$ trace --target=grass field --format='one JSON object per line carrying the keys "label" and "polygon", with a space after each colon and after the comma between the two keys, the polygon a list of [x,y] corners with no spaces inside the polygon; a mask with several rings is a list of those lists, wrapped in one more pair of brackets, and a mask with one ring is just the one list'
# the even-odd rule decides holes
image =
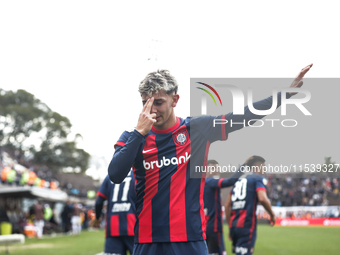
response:
{"label": "grass field", "polygon": [[[260,225],[258,228],[258,237],[255,248],[254,254],[259,255],[321,255],[325,254],[330,255],[340,255],[340,227],[273,227]],[[83,231],[80,236],[62,236],[51,238],[47,237],[41,240],[31,239],[26,239],[25,244],[23,245],[10,246],[9,249],[11,255],[54,255],[58,254],[67,255],[93,255],[103,251],[104,241],[104,231]],[[231,243],[227,238],[227,229],[225,225],[225,243],[228,255],[231,255]],[[0,254],[5,254],[5,247],[0,245]]]}

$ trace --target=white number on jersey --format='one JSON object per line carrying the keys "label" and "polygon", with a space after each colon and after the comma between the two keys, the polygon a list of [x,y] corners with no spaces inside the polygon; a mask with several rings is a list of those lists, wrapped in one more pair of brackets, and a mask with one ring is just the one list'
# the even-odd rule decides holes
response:
{"label": "white number on jersey", "polygon": [[[127,201],[128,192],[130,187],[130,183],[132,178],[130,177],[126,177],[123,182],[124,186],[122,195],[121,200],[122,201]],[[118,198],[118,195],[120,187],[121,184],[115,184],[114,190],[113,191],[113,195],[112,202],[117,202]]]}
{"label": "white number on jersey", "polygon": [[233,202],[237,200],[244,200],[246,198],[247,186],[247,179],[245,178],[243,178],[236,182],[233,191],[232,198],[231,198]]}

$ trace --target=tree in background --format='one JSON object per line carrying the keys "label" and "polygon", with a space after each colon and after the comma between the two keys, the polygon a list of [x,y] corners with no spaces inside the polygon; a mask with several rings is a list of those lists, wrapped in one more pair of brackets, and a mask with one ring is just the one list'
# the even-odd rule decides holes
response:
{"label": "tree in background", "polygon": [[63,116],[58,113],[53,111],[45,104],[31,94],[24,90],[12,91],[7,91],[0,89],[0,146],[9,148],[17,152],[17,159],[28,158],[34,163],[38,165],[45,165],[55,173],[62,169],[67,168],[72,169],[76,172],[84,172],[88,166],[90,155],[84,150],[77,147],[76,138],[82,135],[77,134],[72,141],[69,138],[71,131],[71,124],[68,118]]}

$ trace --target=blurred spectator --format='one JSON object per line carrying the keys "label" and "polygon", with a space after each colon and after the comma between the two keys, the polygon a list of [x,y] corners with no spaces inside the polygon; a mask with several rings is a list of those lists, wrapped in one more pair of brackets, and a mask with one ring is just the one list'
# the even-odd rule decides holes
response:
{"label": "blurred spectator", "polygon": [[42,238],[43,233],[44,221],[43,217],[44,215],[44,210],[43,206],[40,201],[39,199],[37,203],[33,205],[34,219],[34,223],[36,230],[36,235],[38,239]]}
{"label": "blurred spectator", "polygon": [[61,215],[63,228],[64,233],[66,233],[70,231],[71,229],[71,225],[72,209],[70,205],[70,201],[67,201],[65,205]]}
{"label": "blurred spectator", "polygon": [[71,221],[72,225],[72,231],[73,235],[79,235],[81,232],[81,227],[80,210],[80,204],[74,203],[73,205],[73,209]]}

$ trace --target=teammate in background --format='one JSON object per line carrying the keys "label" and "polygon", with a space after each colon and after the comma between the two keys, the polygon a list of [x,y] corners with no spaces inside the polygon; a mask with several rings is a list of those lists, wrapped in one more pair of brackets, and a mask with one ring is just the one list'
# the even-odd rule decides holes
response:
{"label": "teammate in background", "polygon": [[81,232],[81,222],[80,213],[81,207],[80,209],[80,204],[76,203],[74,203],[73,206],[71,221],[72,227],[72,234],[75,235],[79,235]]}
{"label": "teammate in background", "polygon": [[266,187],[267,181],[263,176],[263,171],[262,167],[265,161],[261,156],[251,156],[243,166],[248,167],[243,169],[243,174],[235,184],[229,196],[225,205],[225,212],[227,221],[229,224],[229,236],[232,241],[232,251],[238,255],[246,255],[253,254],[257,234],[256,230],[257,224],[256,210],[258,202],[260,202],[269,214],[273,225],[275,224],[276,218],[272,210],[271,205],[266,193]]}
{"label": "teammate in background", "polygon": [[41,239],[43,234],[44,222],[43,215],[44,217],[44,209],[42,204],[40,200],[39,199],[37,203],[33,205],[34,220],[34,224],[36,229],[36,237],[39,239]]}
{"label": "teammate in background", "polygon": [[115,184],[111,182],[108,175],[104,180],[98,192],[95,206],[96,212],[96,221],[95,225],[100,225],[100,218],[104,200],[108,201],[107,207],[106,220],[105,247],[104,254],[118,254],[122,255],[127,253],[127,249],[132,255],[134,239],[134,228],[136,220],[135,215],[135,202],[136,198],[135,189],[135,179],[131,170],[129,174],[121,184]]}
{"label": "teammate in background", "polygon": [[206,225],[206,241],[209,253],[209,255],[224,255],[226,254],[224,242],[223,231],[222,213],[221,202],[221,198],[220,189],[228,187],[233,186],[238,179],[243,173],[239,171],[235,172],[229,179],[220,178],[220,173],[217,169],[219,164],[216,160],[208,160],[208,168],[205,182],[204,195],[204,206]]}
{"label": "teammate in background", "polygon": [[[135,129],[131,132],[124,132],[115,145],[115,152],[108,168],[108,174],[111,180],[116,183],[122,182],[133,166],[136,183],[137,202],[136,206],[137,222],[136,220],[134,255],[147,254],[208,254],[206,243],[203,195],[205,182],[205,178],[190,178],[190,166],[207,166],[207,157],[211,143],[220,140],[227,140],[228,134],[244,127],[241,125],[230,125],[230,123],[247,123],[252,120],[262,119],[264,115],[255,115],[245,106],[244,115],[235,115],[231,113],[219,116],[204,116],[182,119],[176,116],[174,111],[179,99],[177,92],[178,85],[174,77],[166,70],[160,70],[156,72],[149,73],[139,86],[139,91],[144,105]],[[260,110],[268,110],[272,107],[273,98],[269,97],[253,104],[254,108]],[[291,85],[292,89],[302,87],[302,79],[312,66],[311,64],[301,70],[298,76]],[[212,124],[215,119],[225,119],[227,123],[214,127]],[[277,108],[281,103],[281,93],[277,94]],[[295,93],[286,93],[288,98]]]}

